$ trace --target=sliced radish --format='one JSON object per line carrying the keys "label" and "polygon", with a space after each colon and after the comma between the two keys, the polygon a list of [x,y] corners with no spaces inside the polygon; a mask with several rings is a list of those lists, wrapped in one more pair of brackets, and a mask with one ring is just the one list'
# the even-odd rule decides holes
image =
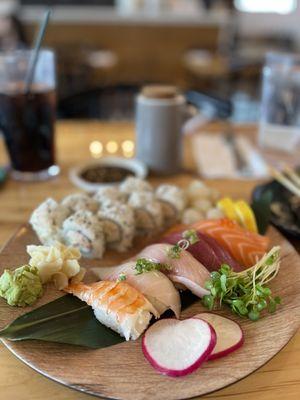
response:
{"label": "sliced radish", "polygon": [[154,324],[148,329],[143,337],[142,344],[143,352],[146,358],[155,369],[161,373],[172,377],[188,375],[197,369],[209,356],[213,350],[216,344],[216,334],[210,324],[201,319],[191,318],[181,321],[174,319],[164,319],[160,320]]}
{"label": "sliced radish", "polygon": [[209,323],[214,329],[216,333],[217,338],[217,342],[211,354],[209,355],[208,360],[216,359],[227,355],[236,350],[243,345],[244,339],[243,332],[239,324],[232,320],[228,318],[212,313],[201,313],[194,316],[194,318],[201,319]]}

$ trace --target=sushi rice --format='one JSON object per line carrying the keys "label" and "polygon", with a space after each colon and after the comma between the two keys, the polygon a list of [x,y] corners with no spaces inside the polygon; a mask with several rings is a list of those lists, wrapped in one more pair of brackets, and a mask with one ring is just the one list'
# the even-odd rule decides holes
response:
{"label": "sushi rice", "polygon": [[129,177],[124,180],[124,182],[120,184],[120,191],[128,195],[128,196],[137,191],[138,192],[153,192],[153,189],[149,182],[146,181],[142,179],[134,177]]}
{"label": "sushi rice", "polygon": [[97,217],[89,211],[77,211],[65,220],[63,224],[62,234],[64,242],[68,245],[79,249],[83,256],[89,258],[102,258],[105,248],[105,240],[103,226]]}
{"label": "sushi rice", "polygon": [[97,215],[102,224],[107,244],[109,248],[114,249],[119,252],[123,252],[128,250],[132,246],[132,242],[135,235],[135,222],[133,209],[129,205],[118,202],[108,204],[101,208]]}
{"label": "sushi rice", "polygon": [[103,187],[98,189],[95,193],[93,197],[94,200],[98,203],[100,208],[110,205],[116,202],[125,203],[127,199],[127,195],[126,194],[121,192],[119,188],[115,186],[110,186],[108,187]]}
{"label": "sushi rice", "polygon": [[168,226],[177,221],[186,207],[186,200],[184,191],[178,187],[174,185],[166,184],[161,184],[156,190],[155,194],[157,199],[161,204],[164,218],[164,222],[166,226]]}
{"label": "sushi rice", "polygon": [[92,195],[81,192],[66,196],[59,204],[51,198],[42,203],[32,214],[30,222],[42,244],[51,245],[58,241],[71,245],[75,245],[82,250],[83,256],[101,258],[106,246],[119,252],[124,252],[131,248],[135,236],[151,236],[179,221],[188,224],[207,218],[215,219],[223,216],[212,200],[218,196],[217,191],[208,187],[202,181],[194,181],[184,190],[173,184],[161,184],[155,190],[148,181],[135,177],[128,177],[119,185],[102,186]]}
{"label": "sushi rice", "polygon": [[136,233],[143,235],[150,235],[160,230],[163,226],[163,216],[162,207],[160,203],[156,200],[154,194],[151,192],[138,192],[136,191],[131,194],[127,203],[134,209],[136,225]]}
{"label": "sushi rice", "polygon": [[91,306],[97,319],[103,324],[117,332],[127,340],[136,340],[148,326],[152,316],[158,317],[159,315],[157,311],[147,299],[137,290],[125,282],[120,282],[100,281],[89,285],[81,283],[68,286],[65,290],[69,293],[71,293]]}
{"label": "sushi rice", "polygon": [[62,200],[61,204],[66,207],[70,210],[70,214],[80,210],[87,210],[93,212],[93,213],[97,211],[99,207],[98,202],[86,194],[84,193],[76,193],[67,196]]}
{"label": "sushi rice", "polygon": [[158,186],[155,193],[157,198],[161,200],[163,200],[172,204],[175,209],[180,213],[185,209],[187,203],[185,193],[182,189],[175,185],[167,184],[163,184]]}
{"label": "sushi rice", "polygon": [[35,209],[32,214],[29,221],[33,229],[36,233],[41,243],[45,245],[51,245],[58,241],[62,241],[61,230],[62,224],[65,219],[71,214],[68,208],[61,204],[58,204],[53,198],[48,198]]}

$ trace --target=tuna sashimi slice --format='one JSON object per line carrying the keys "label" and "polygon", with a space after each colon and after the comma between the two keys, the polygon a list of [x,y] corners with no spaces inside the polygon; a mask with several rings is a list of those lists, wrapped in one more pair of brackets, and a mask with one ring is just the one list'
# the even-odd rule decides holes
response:
{"label": "tuna sashimi slice", "polygon": [[[214,271],[219,269],[222,264],[227,264],[231,266],[235,271],[240,271],[243,269],[237,261],[230,255],[228,251],[223,248],[215,239],[209,236],[198,231],[197,234],[199,241],[195,243],[190,245],[186,250],[189,252],[210,271]],[[162,238],[161,242],[175,244],[179,241],[183,239],[182,233],[187,229],[184,229],[183,231],[176,233],[172,233]]]}

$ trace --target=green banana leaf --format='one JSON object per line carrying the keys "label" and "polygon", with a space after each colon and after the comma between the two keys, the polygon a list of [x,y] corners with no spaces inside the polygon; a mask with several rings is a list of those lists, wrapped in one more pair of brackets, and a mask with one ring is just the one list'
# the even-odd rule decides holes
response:
{"label": "green banana leaf", "polygon": [[[74,296],[69,295],[65,295],[17,318],[16,320],[0,331],[0,338],[7,339],[13,341],[19,341],[29,339],[36,339],[46,341],[77,345],[93,348],[102,348],[118,344],[126,341],[121,336],[99,322],[95,317],[92,308]],[[187,291],[182,296],[182,309],[185,309],[199,299]]]}

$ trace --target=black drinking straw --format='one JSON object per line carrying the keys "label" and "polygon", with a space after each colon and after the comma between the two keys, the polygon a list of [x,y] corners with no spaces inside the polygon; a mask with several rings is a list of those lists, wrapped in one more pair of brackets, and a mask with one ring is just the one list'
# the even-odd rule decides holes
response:
{"label": "black drinking straw", "polygon": [[32,51],[32,55],[29,62],[29,65],[25,80],[25,94],[29,94],[30,90],[33,80],[36,67],[42,42],[44,37],[51,13],[51,9],[48,9],[45,13],[44,17],[42,21],[36,38],[34,47]]}

